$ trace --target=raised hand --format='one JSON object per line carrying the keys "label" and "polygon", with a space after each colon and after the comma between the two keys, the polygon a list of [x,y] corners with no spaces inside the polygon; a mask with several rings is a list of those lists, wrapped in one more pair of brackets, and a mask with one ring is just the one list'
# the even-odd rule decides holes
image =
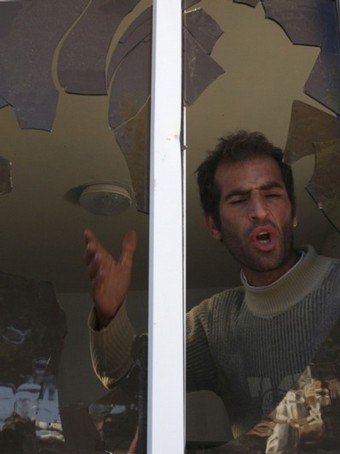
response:
{"label": "raised hand", "polygon": [[84,236],[86,244],[85,261],[87,268],[87,273],[90,279],[91,285],[91,295],[94,302],[96,314],[101,326],[106,326],[115,315],[122,304],[127,294],[130,285],[134,251],[136,247],[136,232],[133,230],[129,230],[123,239],[121,256],[117,261],[104,249],[91,230],[85,229]]}

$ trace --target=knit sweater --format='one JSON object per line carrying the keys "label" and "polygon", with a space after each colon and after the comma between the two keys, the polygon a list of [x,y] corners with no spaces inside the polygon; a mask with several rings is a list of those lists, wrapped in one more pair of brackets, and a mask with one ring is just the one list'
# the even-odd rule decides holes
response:
{"label": "knit sweater", "polygon": [[[287,273],[271,285],[263,287],[251,287],[241,274],[242,286],[224,291],[211,297],[192,309],[187,315],[187,391],[207,389],[213,391],[220,396],[226,407],[235,437],[247,431],[264,416],[272,411],[310,361],[340,315],[340,261],[320,256],[309,246],[300,250],[305,252],[297,264]],[[107,328],[96,332],[93,328],[95,321],[93,312],[89,318],[92,357],[95,370],[105,385],[111,387],[131,366],[130,350],[134,331],[123,307]]]}

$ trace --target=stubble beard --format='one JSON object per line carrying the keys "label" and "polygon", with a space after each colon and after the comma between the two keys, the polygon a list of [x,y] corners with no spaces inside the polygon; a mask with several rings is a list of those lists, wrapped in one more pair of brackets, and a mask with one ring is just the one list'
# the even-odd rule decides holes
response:
{"label": "stubble beard", "polygon": [[291,220],[283,226],[281,232],[277,230],[278,234],[276,238],[277,242],[277,245],[273,251],[267,252],[259,251],[249,245],[248,240],[244,241],[240,235],[236,233],[235,234],[228,232],[222,226],[221,233],[223,242],[228,251],[241,266],[243,270],[248,269],[257,273],[275,271],[286,265],[292,256],[294,249],[294,238]]}

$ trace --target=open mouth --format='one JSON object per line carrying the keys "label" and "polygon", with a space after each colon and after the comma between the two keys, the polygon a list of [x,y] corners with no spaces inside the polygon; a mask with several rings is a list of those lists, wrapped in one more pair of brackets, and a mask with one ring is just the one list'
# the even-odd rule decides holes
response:
{"label": "open mouth", "polygon": [[268,250],[273,248],[275,244],[275,237],[276,235],[275,230],[272,226],[268,225],[264,226],[260,226],[254,229],[251,235],[251,240],[256,248],[260,248],[262,250],[268,251]]}
{"label": "open mouth", "polygon": [[258,241],[263,244],[268,244],[270,242],[271,236],[270,232],[265,231],[263,232],[262,232],[256,236],[257,241]]}

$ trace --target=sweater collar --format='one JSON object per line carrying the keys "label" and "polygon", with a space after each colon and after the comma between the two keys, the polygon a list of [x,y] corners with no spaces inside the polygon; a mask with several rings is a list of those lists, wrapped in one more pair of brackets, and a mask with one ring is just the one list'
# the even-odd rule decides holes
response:
{"label": "sweater collar", "polygon": [[313,247],[309,245],[296,249],[301,256],[298,262],[285,274],[276,281],[267,286],[256,287],[249,285],[242,271],[241,274],[241,280],[245,289],[245,301],[248,308],[254,315],[265,317],[272,317],[281,313],[287,310],[294,305],[315,288],[323,278],[327,272],[333,260],[329,258],[317,255]]}

